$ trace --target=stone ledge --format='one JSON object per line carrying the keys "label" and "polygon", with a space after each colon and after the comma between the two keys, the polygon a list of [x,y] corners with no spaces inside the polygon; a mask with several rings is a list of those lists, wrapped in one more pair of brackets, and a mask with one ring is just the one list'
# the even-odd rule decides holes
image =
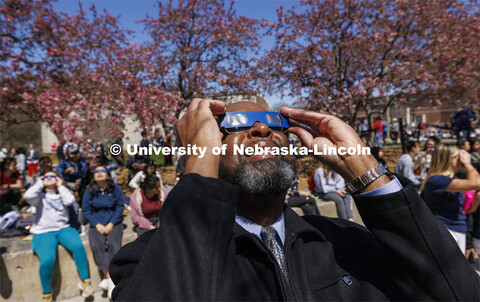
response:
{"label": "stone ledge", "polygon": [[[321,215],[326,217],[337,218],[338,218],[336,206],[335,202],[331,201],[325,201],[321,199],[317,199],[316,202]],[[356,207],[355,203],[353,203],[353,214],[354,222],[355,222],[359,224],[364,225],[360,215]],[[301,216],[306,215],[300,207],[292,207],[292,211],[293,209],[297,214]]]}
{"label": "stone ledge", "polygon": [[[20,237],[14,237],[12,238],[0,238],[0,300],[13,301],[37,301],[41,299],[42,291],[38,269],[39,269],[39,260],[32,252],[30,242],[23,242]],[[79,296],[79,291],[76,284],[80,281],[72,255],[62,246],[58,246],[57,259],[55,266],[55,272],[52,287],[53,296],[57,300],[62,300],[74,298]],[[101,280],[90,248],[87,235],[81,238],[86,250],[92,282],[95,291],[100,293],[101,289],[97,286]],[[328,217],[337,217],[336,206],[334,202],[318,199],[317,202],[321,215]],[[123,245],[135,240],[137,236],[133,230],[133,226],[129,214],[123,220],[125,226],[123,238]],[[358,223],[363,224],[356,208],[354,203],[354,220]],[[304,214],[301,208],[293,207],[292,209],[298,214],[303,216]]]}

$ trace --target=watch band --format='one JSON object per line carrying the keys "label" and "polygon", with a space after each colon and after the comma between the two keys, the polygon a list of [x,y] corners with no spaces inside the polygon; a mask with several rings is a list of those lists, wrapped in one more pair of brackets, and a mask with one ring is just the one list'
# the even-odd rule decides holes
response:
{"label": "watch band", "polygon": [[346,184],[346,189],[349,194],[352,194],[364,188],[371,183],[383,175],[387,173],[387,170],[384,165],[380,164],[378,166],[362,175],[358,177],[351,182]]}

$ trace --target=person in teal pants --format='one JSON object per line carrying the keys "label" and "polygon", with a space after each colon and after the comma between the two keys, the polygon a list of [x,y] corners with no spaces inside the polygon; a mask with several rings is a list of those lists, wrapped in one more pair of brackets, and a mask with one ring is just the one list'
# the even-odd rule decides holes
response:
{"label": "person in teal pants", "polygon": [[83,297],[89,297],[93,295],[93,289],[91,285],[89,274],[88,263],[86,252],[78,232],[68,224],[69,218],[67,207],[75,202],[75,198],[71,191],[64,186],[62,180],[58,174],[54,172],[49,172],[44,175],[32,186],[25,192],[24,199],[30,204],[36,207],[36,220],[30,231],[34,235],[32,241],[32,248],[35,254],[39,257],[40,263],[40,276],[43,292],[42,301],[52,301],[51,285],[54,273],[54,265],[56,260],[57,248],[58,244],[60,244],[73,253],[74,260],[76,264],[78,272],[82,281],[78,285]]}

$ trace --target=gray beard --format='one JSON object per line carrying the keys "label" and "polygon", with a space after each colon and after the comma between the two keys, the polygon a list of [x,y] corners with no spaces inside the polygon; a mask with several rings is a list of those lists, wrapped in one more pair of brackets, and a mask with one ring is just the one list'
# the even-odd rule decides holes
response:
{"label": "gray beard", "polygon": [[290,160],[284,157],[278,158],[269,158],[250,163],[246,163],[244,156],[239,156],[239,164],[236,169],[232,169],[228,168],[221,163],[219,169],[219,178],[240,187],[240,195],[249,196],[256,198],[272,197],[281,194],[285,194],[297,177],[297,164],[294,158]]}

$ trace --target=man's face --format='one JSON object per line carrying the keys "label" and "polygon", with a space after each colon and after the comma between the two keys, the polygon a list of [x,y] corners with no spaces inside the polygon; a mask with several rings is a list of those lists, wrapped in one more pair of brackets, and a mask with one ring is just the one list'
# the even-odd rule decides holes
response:
{"label": "man's face", "polygon": [[[234,154],[234,145],[243,145],[245,148],[258,146],[263,148],[268,147],[289,147],[289,141],[286,133],[274,131],[264,123],[257,122],[250,129],[240,132],[224,133],[223,144],[227,145],[226,154],[221,158],[219,176],[222,179],[239,186],[242,193],[246,195],[257,196],[259,197],[277,195],[286,192],[296,178],[296,163],[295,158],[291,155],[286,156],[267,154],[249,156],[245,155]],[[265,111],[262,107],[254,103],[248,102],[238,102],[228,107],[226,112],[245,111]]]}
{"label": "man's face", "polygon": [[79,153],[77,152],[73,152],[75,153],[69,153],[69,156],[71,160],[75,162],[78,161],[79,157]]}

